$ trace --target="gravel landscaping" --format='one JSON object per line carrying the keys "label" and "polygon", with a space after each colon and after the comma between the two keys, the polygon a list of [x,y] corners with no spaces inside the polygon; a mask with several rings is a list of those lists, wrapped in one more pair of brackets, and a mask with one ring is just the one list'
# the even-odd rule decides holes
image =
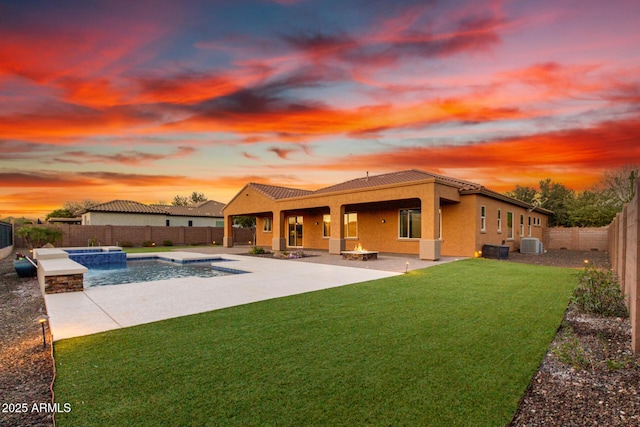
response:
{"label": "gravel landscaping", "polygon": [[[554,341],[532,381],[510,426],[640,426],[640,358],[631,352],[631,331],[629,319],[599,318],[582,314],[570,307]],[[53,426],[52,414],[40,404],[50,404],[52,400],[50,387],[54,374],[49,332],[47,328],[47,344],[43,347],[42,331],[35,319],[46,311],[36,279],[18,278],[13,268],[13,257],[0,260],[0,317],[3,326],[0,330],[0,340],[3,344],[0,350],[0,403],[2,407],[0,426]],[[602,252],[549,251],[541,255],[509,254],[509,261],[577,268],[582,268],[587,260],[598,267],[605,268],[609,266],[607,254]]]}

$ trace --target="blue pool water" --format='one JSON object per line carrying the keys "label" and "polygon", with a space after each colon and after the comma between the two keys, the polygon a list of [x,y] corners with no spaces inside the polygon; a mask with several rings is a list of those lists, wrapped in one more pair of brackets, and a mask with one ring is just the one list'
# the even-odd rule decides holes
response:
{"label": "blue pool water", "polygon": [[212,277],[228,275],[229,273],[213,269],[210,262],[181,264],[170,262],[156,260],[152,261],[136,261],[126,263],[126,268],[90,269],[84,276],[84,288],[100,286],[163,280],[173,278],[196,277]]}
{"label": "blue pool water", "polygon": [[90,248],[88,249],[66,249],[65,251],[69,254],[69,258],[90,269],[97,268],[111,268],[116,267],[125,269],[127,257],[125,252],[118,250],[105,251],[99,248]]}

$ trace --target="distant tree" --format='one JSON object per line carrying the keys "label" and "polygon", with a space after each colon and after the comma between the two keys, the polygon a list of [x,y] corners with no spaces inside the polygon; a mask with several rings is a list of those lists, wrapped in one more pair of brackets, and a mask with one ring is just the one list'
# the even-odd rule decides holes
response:
{"label": "distant tree", "polygon": [[86,200],[74,201],[69,201],[65,202],[62,209],[69,211],[72,215],[73,218],[79,216],[82,211],[89,208],[97,205],[102,202],[90,199],[84,199]]}
{"label": "distant tree", "polygon": [[233,223],[238,226],[244,228],[248,228],[255,227],[256,225],[256,217],[250,216],[238,216],[234,217]]}
{"label": "distant tree", "polygon": [[250,216],[236,216],[233,220],[234,225],[244,228],[248,228],[251,230],[253,238],[253,242],[257,241],[256,240],[256,217]]}
{"label": "distant tree", "polygon": [[62,208],[64,209],[57,209],[53,211],[46,215],[45,219],[48,220],[51,218],[73,218],[74,216],[72,212],[67,209]]}
{"label": "distant tree", "polygon": [[195,192],[195,191],[191,193],[190,199],[193,204],[204,202],[208,200],[208,199],[203,193]]}
{"label": "distant tree", "polygon": [[185,196],[176,195],[173,199],[172,204],[174,206],[188,206],[194,204],[200,203],[209,200],[203,193],[196,192],[194,191],[189,197]]}
{"label": "distant tree", "polygon": [[562,184],[552,181],[549,177],[545,180],[540,181],[540,206],[546,209],[551,210],[554,214],[550,217],[549,226],[571,226],[569,219],[569,210],[575,198],[575,191],[567,188]]}
{"label": "distant tree", "polygon": [[539,191],[533,187],[516,185],[516,187],[511,191],[504,193],[508,196],[528,203],[533,204],[539,196]]}
{"label": "distant tree", "polygon": [[568,213],[567,217],[568,225],[575,227],[601,227],[610,224],[618,211],[615,206],[611,204],[609,198],[604,192],[595,190],[584,190],[583,192],[576,194],[575,198],[569,205]]}
{"label": "distant tree", "polygon": [[638,178],[640,167],[637,165],[628,165],[618,169],[605,171],[604,176],[598,185],[608,198],[610,204],[620,211],[623,205],[631,201],[635,195],[635,185]]}
{"label": "distant tree", "polygon": [[176,195],[173,199],[172,204],[174,206],[188,206],[189,204],[189,199],[185,196]]}
{"label": "distant tree", "polygon": [[567,188],[562,184],[555,182],[549,178],[539,181],[539,189],[527,186],[516,185],[515,189],[505,193],[505,195],[518,199],[536,206],[551,210],[553,213],[549,221],[549,226],[571,226],[569,219],[569,210],[575,198],[575,192]]}

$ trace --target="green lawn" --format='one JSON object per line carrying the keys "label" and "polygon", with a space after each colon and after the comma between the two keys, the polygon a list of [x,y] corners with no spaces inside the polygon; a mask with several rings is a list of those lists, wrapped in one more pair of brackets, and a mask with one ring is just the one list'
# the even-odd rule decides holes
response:
{"label": "green lawn", "polygon": [[274,300],[57,342],[55,346],[57,377],[55,384],[56,403],[71,403],[72,412],[56,415],[57,426],[153,425],[157,426],[262,425],[349,425],[503,426],[509,422],[559,325],[576,280],[574,270],[534,266],[481,259],[471,259],[410,272],[405,275]]}

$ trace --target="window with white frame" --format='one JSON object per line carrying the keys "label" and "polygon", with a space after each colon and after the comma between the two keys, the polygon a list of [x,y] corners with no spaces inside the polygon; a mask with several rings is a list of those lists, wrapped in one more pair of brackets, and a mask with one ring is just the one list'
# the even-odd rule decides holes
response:
{"label": "window with white frame", "polygon": [[415,208],[413,209],[401,209],[399,212],[399,238],[421,238],[421,208]]}
{"label": "window with white frame", "polygon": [[502,232],[502,220],[501,209],[498,209],[497,212],[497,232],[500,233]]}
{"label": "window with white frame", "polygon": [[486,206],[482,205],[481,208],[480,218],[481,232],[486,232]]}
{"label": "window with white frame", "polygon": [[331,220],[331,216],[330,214],[327,214],[323,215],[323,237],[327,238],[330,237]]}
{"label": "window with white frame", "polygon": [[514,231],[513,226],[514,228],[513,219],[513,212],[507,212],[507,239],[514,239]]}
{"label": "window with white frame", "polygon": [[271,217],[267,217],[263,219],[263,232],[272,232],[272,219]]}
{"label": "window with white frame", "polygon": [[532,236],[532,219],[534,219],[530,216],[528,216],[528,235],[529,237]]}
{"label": "window with white frame", "polygon": [[520,216],[520,222],[519,226],[520,236],[523,237],[524,235],[524,216],[522,213]]}
{"label": "window with white frame", "polygon": [[357,238],[357,213],[344,213],[344,238]]}

